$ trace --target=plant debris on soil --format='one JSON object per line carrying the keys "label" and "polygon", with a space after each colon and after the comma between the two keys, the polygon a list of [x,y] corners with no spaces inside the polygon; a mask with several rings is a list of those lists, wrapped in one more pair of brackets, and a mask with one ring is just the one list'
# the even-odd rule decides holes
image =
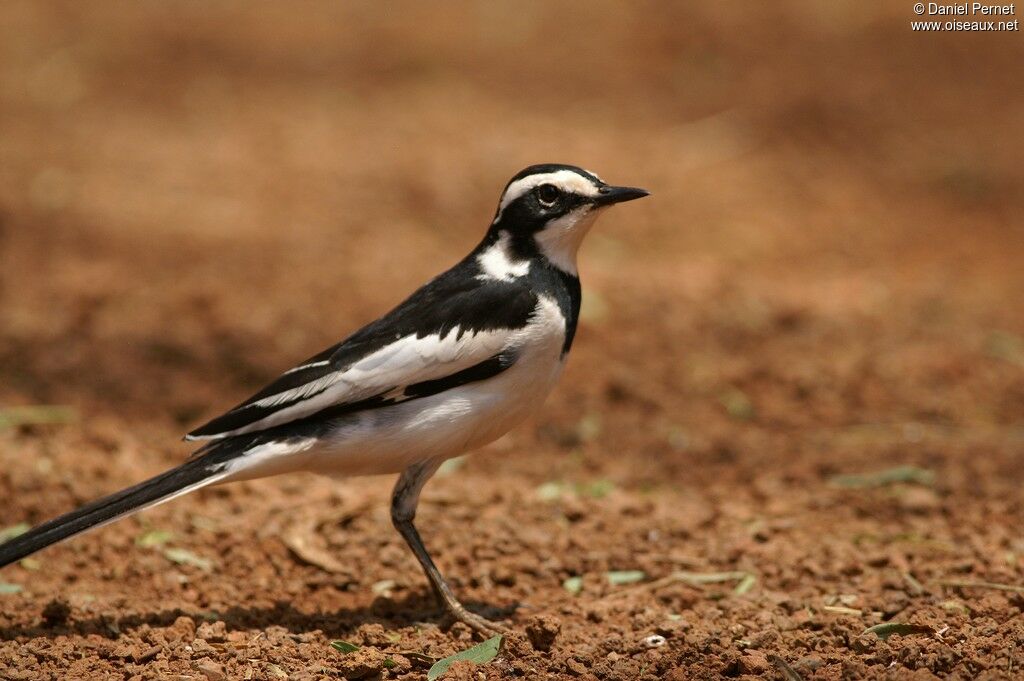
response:
{"label": "plant debris on soil", "polygon": [[[523,3],[251,3],[231,0],[214,4],[9,2],[0,6],[0,512],[4,537],[163,470],[189,456],[180,434],[243,399],[288,367],[375,318],[478,243],[506,179],[530,162],[569,162],[653,191],[649,199],[609,211],[595,226],[579,256],[587,303],[564,375],[540,414],[482,451],[452,464],[425,488],[416,522],[440,567],[470,609],[509,627],[490,661],[455,660],[440,679],[747,679],[1018,678],[1024,673],[1024,266],[1024,148],[1020,34],[912,34],[910,6],[815,2],[663,5]],[[294,475],[207,489],[48,549],[0,572],[0,679],[426,679],[434,666],[482,643],[462,624],[446,627],[416,561],[390,524],[388,478],[344,480]]]}

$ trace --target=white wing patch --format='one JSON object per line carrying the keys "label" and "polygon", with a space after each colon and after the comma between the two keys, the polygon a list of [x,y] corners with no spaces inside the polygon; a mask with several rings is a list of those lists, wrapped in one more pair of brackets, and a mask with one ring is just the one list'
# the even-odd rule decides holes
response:
{"label": "white wing patch", "polygon": [[477,256],[477,261],[483,273],[476,278],[484,279],[509,280],[526,275],[530,268],[530,260],[513,261],[509,247],[511,237],[508,231],[502,230],[497,241]]}
{"label": "white wing patch", "polygon": [[401,397],[406,386],[445,377],[489,359],[503,350],[514,331],[505,329],[461,333],[457,325],[444,335],[434,334],[419,338],[413,335],[403,337],[348,366],[302,385],[264,398],[236,410],[240,412],[253,407],[271,407],[298,400],[295,404],[281,409],[243,427],[207,436],[215,439],[261,430],[308,416],[328,407],[355,402],[385,393],[392,397]]}

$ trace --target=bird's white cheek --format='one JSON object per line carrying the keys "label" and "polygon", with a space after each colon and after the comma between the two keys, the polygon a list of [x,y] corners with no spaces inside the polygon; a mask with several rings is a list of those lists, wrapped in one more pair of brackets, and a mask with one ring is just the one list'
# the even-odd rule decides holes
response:
{"label": "bird's white cheek", "polygon": [[571,274],[577,274],[577,252],[585,237],[604,208],[588,209],[579,210],[552,221],[542,230],[535,235],[539,250],[550,262],[560,269]]}

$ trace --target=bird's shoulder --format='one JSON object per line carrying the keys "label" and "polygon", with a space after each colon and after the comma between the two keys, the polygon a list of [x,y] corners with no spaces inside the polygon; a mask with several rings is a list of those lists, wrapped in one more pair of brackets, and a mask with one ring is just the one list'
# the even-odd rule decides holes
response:
{"label": "bird's shoulder", "polygon": [[479,276],[476,269],[464,262],[430,281],[385,315],[351,335],[346,341],[354,344],[384,342],[396,334],[442,335],[456,327],[465,332],[521,327],[526,323],[537,302],[537,292],[530,282],[520,279],[499,280]]}

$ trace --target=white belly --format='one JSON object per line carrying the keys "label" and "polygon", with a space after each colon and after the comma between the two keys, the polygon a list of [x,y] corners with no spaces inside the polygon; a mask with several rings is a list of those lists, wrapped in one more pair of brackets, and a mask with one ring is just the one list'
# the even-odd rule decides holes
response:
{"label": "white belly", "polygon": [[417,462],[433,458],[450,458],[480,447],[502,436],[536,410],[553,387],[561,370],[562,363],[557,357],[554,361],[517,364],[494,378],[470,384],[436,395],[381,409],[364,412],[351,422],[339,424],[331,438],[310,457],[308,469],[337,475],[361,475],[398,472]]}

